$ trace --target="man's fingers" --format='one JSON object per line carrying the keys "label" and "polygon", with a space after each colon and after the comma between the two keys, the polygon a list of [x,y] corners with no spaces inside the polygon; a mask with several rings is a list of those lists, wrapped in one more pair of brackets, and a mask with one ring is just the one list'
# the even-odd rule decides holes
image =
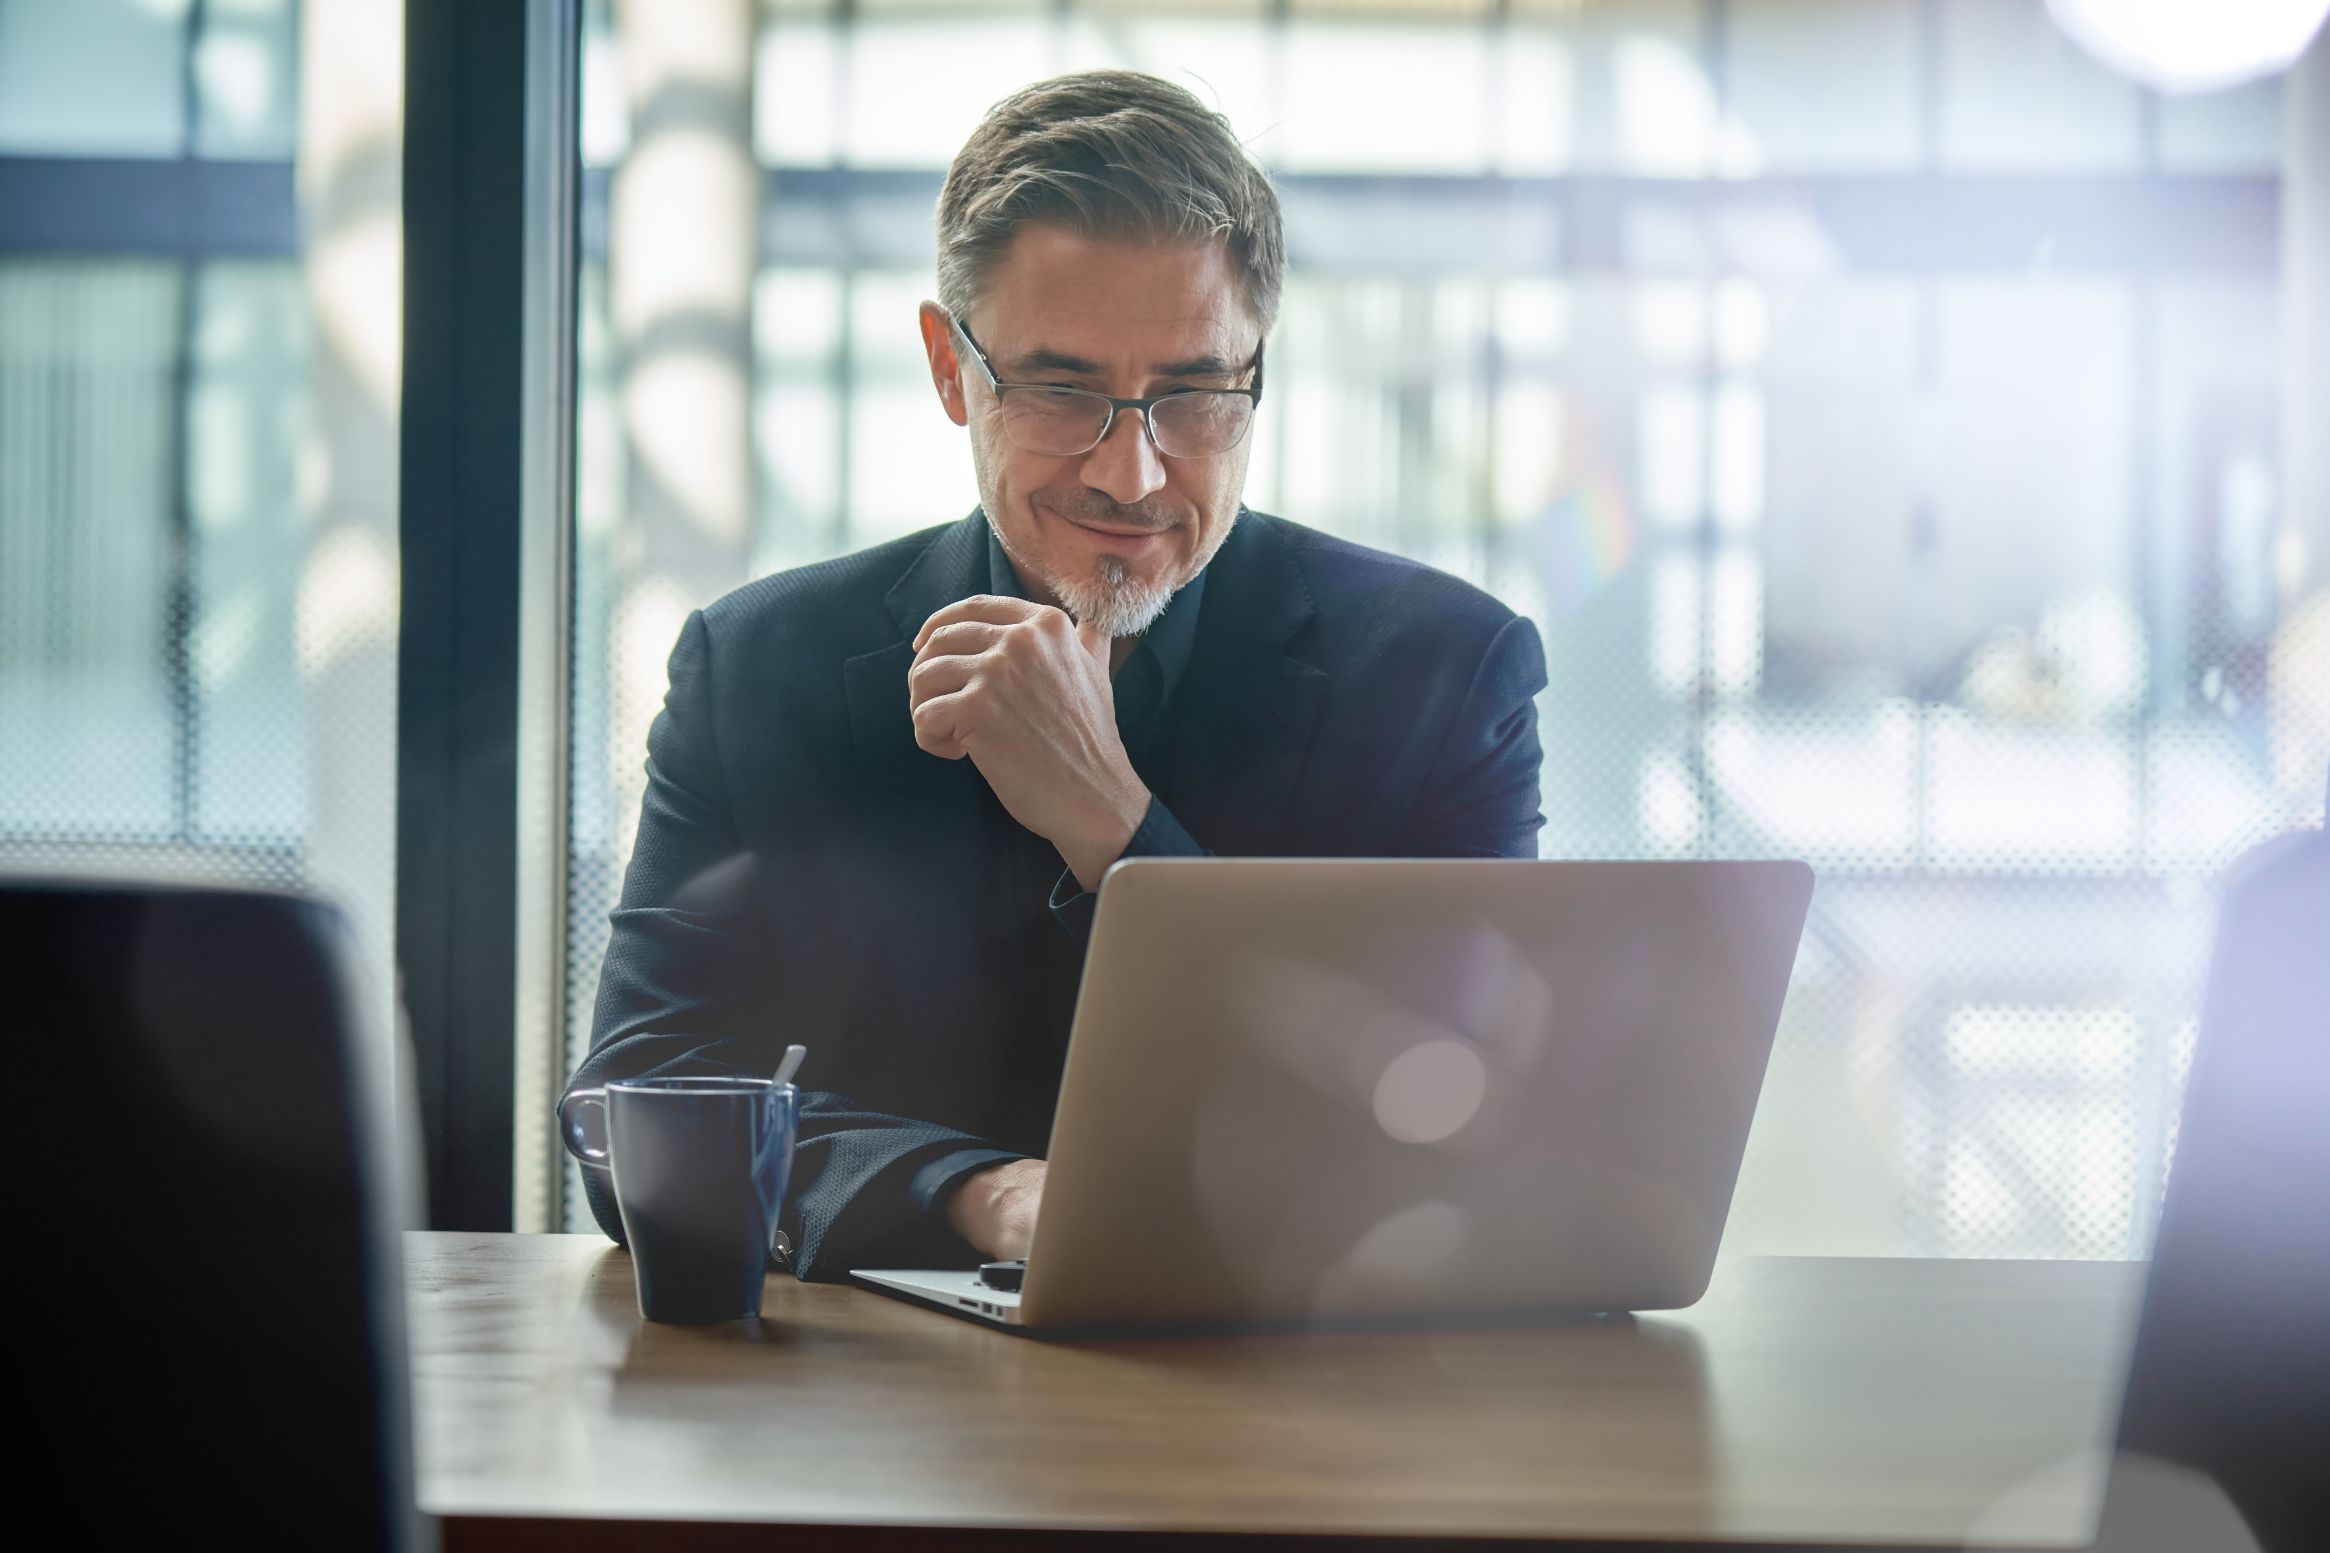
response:
{"label": "man's fingers", "polygon": [[958,691],[925,700],[914,706],[911,713],[917,745],[926,751],[947,759],[959,759],[970,753],[962,735],[968,731],[966,714],[970,709],[965,692]]}
{"label": "man's fingers", "polygon": [[998,625],[1016,624],[1040,614],[1046,607],[1023,600],[991,595],[975,595],[945,606],[932,614],[919,630],[914,642],[915,650],[919,653],[933,632],[951,623],[982,622]]}
{"label": "man's fingers", "polygon": [[989,621],[958,621],[933,628],[926,627],[917,650],[919,656],[927,658],[945,655],[969,655],[991,650],[1003,637],[1009,626]]}
{"label": "man's fingers", "polygon": [[927,655],[918,659],[910,668],[908,675],[910,706],[916,709],[933,697],[946,695],[962,690],[971,680],[981,664],[977,657],[957,655]]}

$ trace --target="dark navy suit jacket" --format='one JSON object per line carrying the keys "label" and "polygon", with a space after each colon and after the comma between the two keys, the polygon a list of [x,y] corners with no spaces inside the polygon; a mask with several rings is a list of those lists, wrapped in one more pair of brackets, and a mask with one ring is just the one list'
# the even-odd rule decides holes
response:
{"label": "dark navy suit jacket", "polygon": [[[785,1225],[802,1277],[841,1278],[851,1267],[968,1265],[978,1259],[934,1210],[945,1189],[973,1168],[1045,1151],[1094,898],[1053,895],[1058,855],[1010,819],[970,761],[939,760],[914,743],[906,681],[915,633],[933,611],[991,587],[986,521],[968,519],[751,584],[689,618],[670,660],[670,690],[649,735],[648,790],[601,980],[591,1054],[572,1079],[576,1087],[649,1072],[769,1072],[787,1041],[808,1043],[800,1147]],[[1535,627],[1484,593],[1446,574],[1260,514],[1243,513],[1208,569],[1193,642],[1144,777],[1158,797],[1130,853],[1289,856],[1534,856],[1541,819],[1535,697],[1547,681]],[[590,1201],[602,1228],[622,1238],[608,1183],[586,1171]]]}

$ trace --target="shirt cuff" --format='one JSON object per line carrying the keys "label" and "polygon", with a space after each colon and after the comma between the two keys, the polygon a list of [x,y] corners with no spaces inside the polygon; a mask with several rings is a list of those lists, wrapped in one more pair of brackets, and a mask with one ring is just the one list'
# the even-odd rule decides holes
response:
{"label": "shirt cuff", "polygon": [[[1162,801],[1152,795],[1151,803],[1119,857],[1199,857],[1211,855],[1193,839]],[[1049,902],[1051,912],[1062,928],[1080,941],[1088,940],[1097,903],[1097,892],[1084,890],[1073,869],[1065,869],[1056,883]]]}
{"label": "shirt cuff", "polygon": [[1015,1152],[988,1147],[968,1147],[947,1153],[921,1166],[908,1183],[909,1196],[918,1210],[927,1215],[933,1213],[951,1190],[969,1176],[992,1166],[1029,1157]]}

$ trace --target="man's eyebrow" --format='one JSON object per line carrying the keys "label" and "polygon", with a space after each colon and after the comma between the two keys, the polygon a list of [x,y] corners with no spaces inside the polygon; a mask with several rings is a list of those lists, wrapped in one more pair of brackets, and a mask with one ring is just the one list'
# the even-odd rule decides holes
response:
{"label": "man's eyebrow", "polygon": [[1235,364],[1218,355],[1209,354],[1160,365],[1153,369],[1153,376],[1168,378],[1205,377],[1231,377],[1244,370],[1244,364]]}
{"label": "man's eyebrow", "polygon": [[[1062,351],[1038,346],[1010,362],[1010,376],[1028,376],[1051,372],[1075,375],[1098,376],[1104,370],[1099,363]],[[1229,377],[1245,370],[1245,364],[1232,363],[1217,354],[1207,354],[1162,364],[1152,368],[1152,376],[1162,378]]]}
{"label": "man's eyebrow", "polygon": [[1057,372],[1078,375],[1097,375],[1103,370],[1098,363],[1065,352],[1038,347],[1017,358],[1013,364],[1014,375],[1029,375],[1046,372]]}

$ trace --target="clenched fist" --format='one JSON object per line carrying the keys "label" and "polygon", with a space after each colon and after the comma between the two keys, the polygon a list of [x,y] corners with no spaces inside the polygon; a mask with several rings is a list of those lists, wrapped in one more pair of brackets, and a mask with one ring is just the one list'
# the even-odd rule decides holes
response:
{"label": "clenched fist", "polygon": [[1117,731],[1111,681],[1111,640],[1090,622],[1080,627],[1059,609],[1007,597],[975,595],[936,611],[918,631],[908,685],[916,739],[922,748],[945,759],[970,758],[1015,821],[1053,843],[1087,891],[1119,856],[1147,811],[1151,796],[1133,769]]}

